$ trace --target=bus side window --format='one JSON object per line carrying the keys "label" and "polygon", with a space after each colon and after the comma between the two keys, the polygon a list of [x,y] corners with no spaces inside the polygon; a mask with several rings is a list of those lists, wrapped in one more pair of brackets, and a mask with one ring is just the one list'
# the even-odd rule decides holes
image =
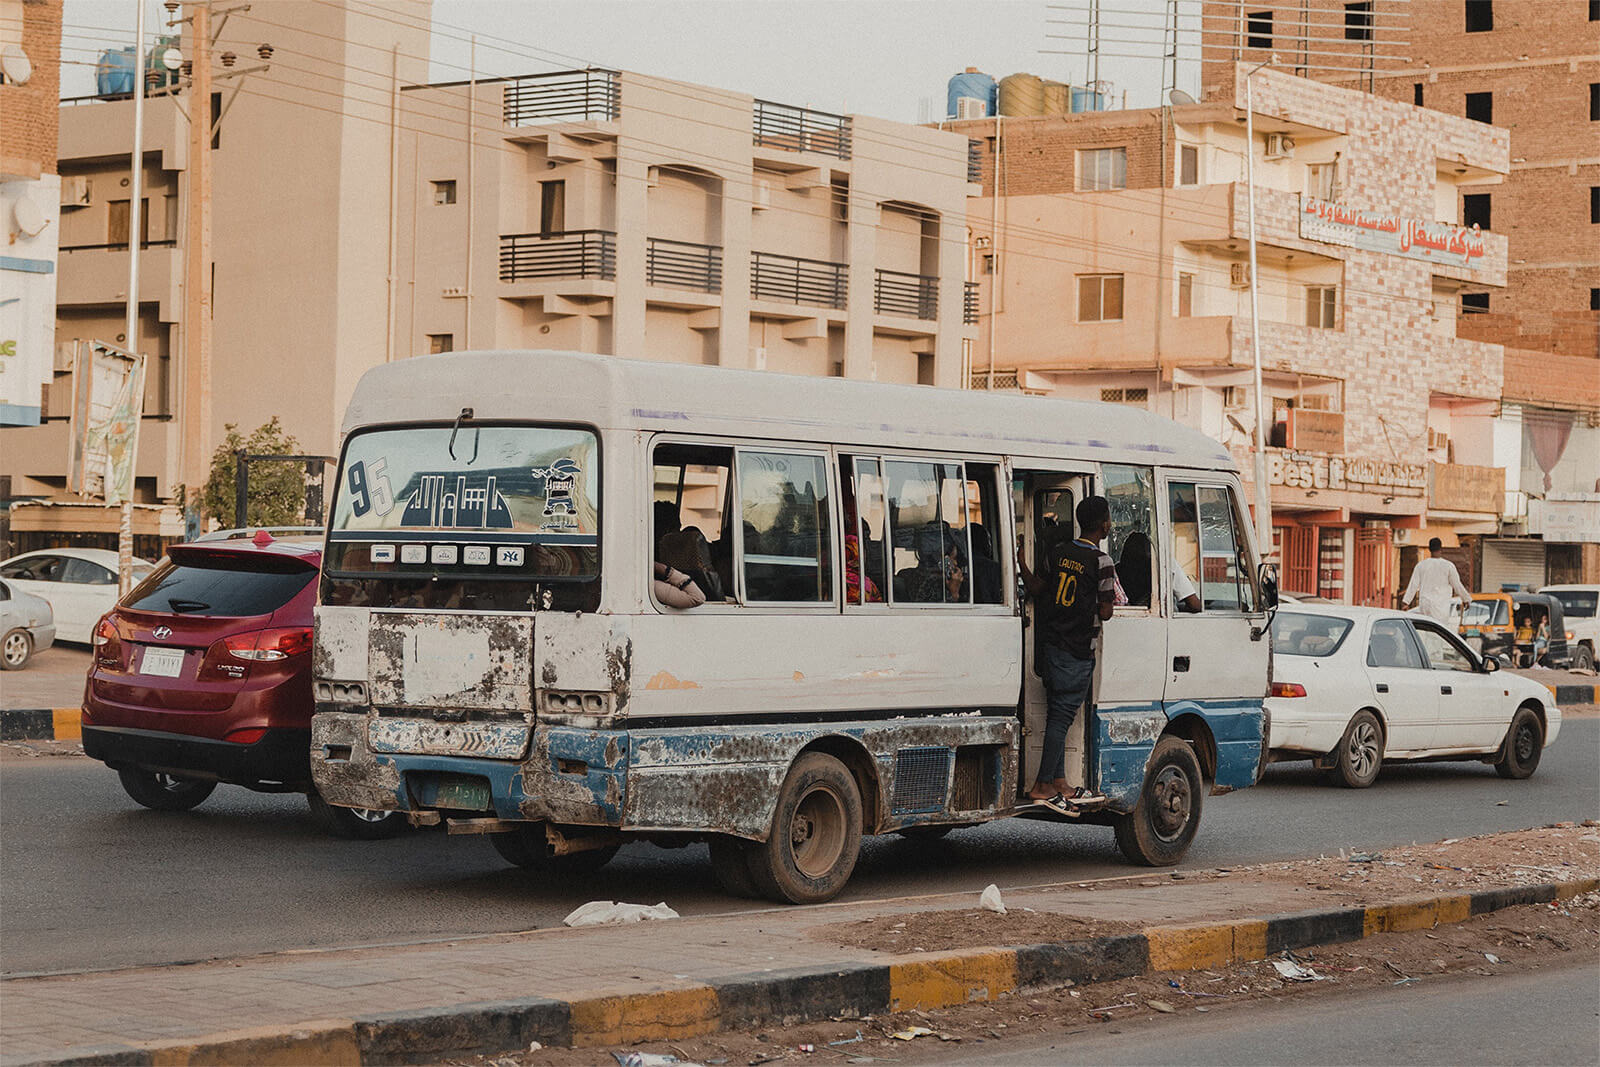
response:
{"label": "bus side window", "polygon": [[850,604],[883,604],[888,600],[887,537],[887,516],[880,462],[875,458],[846,456],[841,457],[840,465],[845,566],[846,602]]}
{"label": "bus side window", "polygon": [[1102,467],[1103,491],[1111,510],[1112,528],[1106,549],[1116,563],[1118,579],[1130,607],[1149,607],[1152,602],[1155,493],[1153,468],[1107,464]]}
{"label": "bus side window", "polygon": [[650,535],[653,558],[690,576],[712,604],[734,600],[731,512],[728,506],[732,482],[732,448],[671,442],[656,445],[652,456],[653,492],[652,529]]}
{"label": "bus side window", "polygon": [[831,509],[828,497],[827,464],[821,456],[763,451],[739,451],[738,470],[746,600],[752,603],[833,603]]}
{"label": "bus side window", "polygon": [[[1200,536],[1194,483],[1168,482],[1169,496],[1170,539],[1163,551],[1157,554],[1162,566],[1160,586],[1166,589],[1170,606],[1177,610],[1182,599],[1177,594],[1182,589],[1200,590]],[[1204,608],[1204,595],[1200,599]]]}
{"label": "bus side window", "polygon": [[967,463],[966,502],[971,550],[970,572],[973,602],[980,604],[1000,604],[1005,602],[1001,544],[1005,533],[1000,524],[998,497],[998,468],[993,464]]}
{"label": "bus side window", "polygon": [[1227,486],[1169,482],[1174,562],[1198,590],[1205,612],[1249,612],[1254,610],[1255,598],[1254,576],[1233,495]]}
{"label": "bus side window", "polygon": [[970,556],[967,525],[966,482],[962,464],[888,460],[884,462],[890,517],[891,545],[891,600],[898,604],[971,603]]}

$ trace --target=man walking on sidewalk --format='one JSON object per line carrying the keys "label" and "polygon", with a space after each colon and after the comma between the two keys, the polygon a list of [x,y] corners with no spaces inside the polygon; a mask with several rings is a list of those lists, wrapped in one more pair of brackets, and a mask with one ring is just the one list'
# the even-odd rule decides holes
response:
{"label": "man walking on sidewalk", "polygon": [[1462,584],[1455,564],[1442,557],[1442,540],[1436,536],[1428,542],[1428,557],[1417,563],[1401,602],[1405,606],[1420,595],[1419,611],[1445,625],[1451,624],[1451,611],[1454,600],[1458,598],[1465,603],[1470,603],[1471,595]]}
{"label": "man walking on sidewalk", "polygon": [[1035,576],[1022,564],[1024,582],[1035,603],[1035,624],[1041,628],[1039,671],[1047,692],[1047,716],[1039,773],[1027,796],[1063,814],[1076,815],[1086,805],[1106,799],[1080,786],[1071,790],[1065,776],[1065,744],[1068,731],[1090,691],[1101,621],[1112,617],[1117,577],[1113,561],[1098,545],[1110,533],[1110,511],[1105,497],[1089,496],[1075,510],[1080,535],[1069,543],[1040,547],[1050,554],[1041,563],[1042,575]]}

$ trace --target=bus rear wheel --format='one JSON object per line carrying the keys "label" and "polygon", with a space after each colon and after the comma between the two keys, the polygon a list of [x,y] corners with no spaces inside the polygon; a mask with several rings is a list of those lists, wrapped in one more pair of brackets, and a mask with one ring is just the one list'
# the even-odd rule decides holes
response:
{"label": "bus rear wheel", "polygon": [[1130,862],[1148,866],[1169,866],[1181,861],[1197,831],[1205,786],[1199,762],[1187,742],[1170,734],[1161,738],[1152,751],[1138,802],[1133,812],[1117,817],[1113,824],[1117,846]]}
{"label": "bus rear wheel", "polygon": [[803,754],[792,766],[780,791],[770,834],[766,840],[748,854],[749,874],[761,893],[774,901],[801,904],[825,902],[838,894],[849,879],[859,854],[862,822],[862,805],[855,779],[841,761],[824,753],[814,752]]}

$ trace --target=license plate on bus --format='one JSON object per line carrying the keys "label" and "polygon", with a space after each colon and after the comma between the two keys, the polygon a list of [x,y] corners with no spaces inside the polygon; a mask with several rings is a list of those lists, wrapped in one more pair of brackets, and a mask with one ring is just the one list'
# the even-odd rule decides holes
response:
{"label": "license plate on bus", "polygon": [[140,674],[175,678],[181,676],[184,660],[184,652],[180,649],[145,648],[140,663]]}

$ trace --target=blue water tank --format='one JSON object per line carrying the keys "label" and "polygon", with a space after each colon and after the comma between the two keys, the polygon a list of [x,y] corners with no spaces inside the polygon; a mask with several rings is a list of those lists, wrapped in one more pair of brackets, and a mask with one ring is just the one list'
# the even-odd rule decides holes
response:
{"label": "blue water tank", "polygon": [[1071,108],[1072,113],[1078,113],[1098,111],[1104,110],[1104,95],[1085,88],[1076,88],[1072,88]]}
{"label": "blue water tank", "polygon": [[[984,116],[995,115],[997,84],[992,76],[969,67],[965,72],[950,77],[947,88],[947,117],[954,118],[963,115],[958,102],[964,98],[981,102]],[[970,114],[970,104],[967,117],[977,117]]]}
{"label": "blue water tank", "polygon": [[109,49],[100,54],[97,65],[97,93],[101,96],[129,96],[134,92],[136,64],[134,46],[128,46],[120,49]]}

